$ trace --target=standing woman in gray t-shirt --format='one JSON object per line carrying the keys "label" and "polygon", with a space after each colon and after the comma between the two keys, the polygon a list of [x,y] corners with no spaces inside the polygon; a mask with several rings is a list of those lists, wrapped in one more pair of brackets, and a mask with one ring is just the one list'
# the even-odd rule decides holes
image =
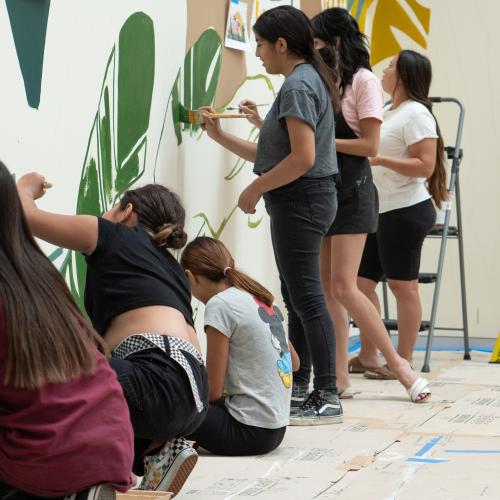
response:
{"label": "standing woman in gray t-shirt", "polygon": [[254,213],[256,204],[263,195],[270,219],[273,248],[282,286],[282,294],[288,313],[289,338],[299,352],[310,352],[314,375],[314,389],[299,408],[294,409],[290,416],[290,425],[307,425],[335,423],[342,421],[342,410],[337,394],[335,368],[335,340],[332,322],[326,307],[320,280],[319,256],[322,239],[334,220],[337,205],[334,176],[338,171],[335,154],[334,113],[332,101],[338,102],[338,92],[333,74],[314,48],[313,33],[309,19],[302,11],[289,6],[282,6],[267,11],[260,16],[253,27],[257,44],[256,54],[262,61],[268,73],[285,75],[285,80],[261,128],[258,144],[243,140],[222,130],[218,121],[207,118],[204,126],[209,136],[229,150],[255,164],[254,171],[259,177],[241,193],[238,204],[245,213]]}

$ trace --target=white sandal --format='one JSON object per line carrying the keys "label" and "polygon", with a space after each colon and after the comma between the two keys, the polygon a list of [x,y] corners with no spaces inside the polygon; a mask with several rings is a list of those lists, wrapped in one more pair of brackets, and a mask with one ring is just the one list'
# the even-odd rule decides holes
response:
{"label": "white sandal", "polygon": [[[419,404],[424,402],[428,400],[431,396],[431,392],[429,384],[427,380],[419,376],[415,381],[411,387],[407,392],[412,402]],[[425,395],[421,399],[417,399],[419,395]]]}

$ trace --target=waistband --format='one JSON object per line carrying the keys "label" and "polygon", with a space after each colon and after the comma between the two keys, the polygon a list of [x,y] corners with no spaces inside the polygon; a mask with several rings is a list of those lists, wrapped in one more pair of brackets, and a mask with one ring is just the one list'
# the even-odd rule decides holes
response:
{"label": "waistband", "polygon": [[191,388],[198,412],[202,412],[205,407],[200,397],[198,388],[191,366],[184,353],[189,353],[198,361],[200,365],[204,364],[203,358],[201,354],[194,346],[184,339],[177,337],[147,333],[141,333],[132,335],[124,339],[111,353],[111,357],[115,358],[124,359],[135,353],[148,349],[155,348],[159,348],[177,362],[187,375],[191,386]]}

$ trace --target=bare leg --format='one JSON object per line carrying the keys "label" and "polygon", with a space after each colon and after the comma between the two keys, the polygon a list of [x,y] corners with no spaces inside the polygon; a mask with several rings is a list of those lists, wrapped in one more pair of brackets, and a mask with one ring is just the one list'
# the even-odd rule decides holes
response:
{"label": "bare leg", "polygon": [[[360,329],[360,352],[358,356],[362,364],[369,367],[375,367],[381,365],[378,355],[379,353],[377,348],[370,337],[366,332]],[[380,317],[381,313],[380,303],[376,291],[377,283],[369,279],[358,276],[357,281],[358,287],[361,291],[370,301],[374,305]]]}
{"label": "bare leg", "polygon": [[336,365],[337,387],[339,393],[343,391],[350,386],[348,371],[348,348],[349,330],[347,310],[334,298],[332,288],[331,257],[331,237],[325,237],[322,243],[320,255],[321,273],[322,286],[327,308],[334,324],[336,347]]}
{"label": "bare leg", "polygon": [[406,359],[411,363],[414,349],[422,317],[422,310],[418,288],[418,280],[407,281],[397,280],[388,280],[388,284],[396,299],[397,307],[398,333],[398,352],[400,356]]}
{"label": "bare leg", "polygon": [[331,254],[332,288],[334,297],[348,310],[361,331],[369,332],[370,338],[376,346],[383,354],[391,370],[406,389],[410,388],[417,377],[406,360],[401,358],[394,348],[378,311],[370,301],[359,289],[357,285],[357,275],[366,238],[366,234],[354,234],[350,235],[338,235],[331,237]]}

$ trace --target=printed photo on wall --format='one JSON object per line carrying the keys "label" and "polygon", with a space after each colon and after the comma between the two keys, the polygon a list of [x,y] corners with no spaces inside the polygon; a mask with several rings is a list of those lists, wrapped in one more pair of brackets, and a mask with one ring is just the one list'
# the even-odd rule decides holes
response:
{"label": "printed photo on wall", "polygon": [[294,7],[300,9],[300,0],[255,0],[255,8],[256,18],[258,18],[261,14],[267,10],[283,5],[289,5]]}
{"label": "printed photo on wall", "polygon": [[237,0],[230,0],[229,5],[227,24],[226,29],[225,46],[227,47],[245,51],[249,51],[249,45],[247,21],[247,3]]}

